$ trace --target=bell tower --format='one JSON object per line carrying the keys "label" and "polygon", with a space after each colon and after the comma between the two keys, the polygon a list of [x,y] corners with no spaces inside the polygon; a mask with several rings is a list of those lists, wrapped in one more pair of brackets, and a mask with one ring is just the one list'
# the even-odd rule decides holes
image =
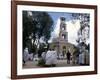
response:
{"label": "bell tower", "polygon": [[66,21],[65,17],[60,17],[60,29],[59,36],[60,40],[64,42],[68,42],[68,35],[67,28]]}
{"label": "bell tower", "polygon": [[58,59],[66,59],[66,54],[68,51],[70,47],[71,53],[73,53],[72,49],[73,51],[73,45],[72,44],[68,42],[68,34],[67,29],[66,18],[64,17],[60,17],[60,22],[59,29],[60,27],[59,32],[59,37],[53,39],[53,41],[50,46],[50,48],[52,48],[56,50],[57,52]]}

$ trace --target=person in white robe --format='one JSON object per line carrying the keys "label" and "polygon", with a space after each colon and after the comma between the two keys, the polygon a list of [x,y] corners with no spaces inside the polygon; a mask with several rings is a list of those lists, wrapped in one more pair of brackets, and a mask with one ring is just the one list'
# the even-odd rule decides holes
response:
{"label": "person in white robe", "polygon": [[46,59],[46,64],[45,62],[46,66],[50,67],[49,66],[51,65],[52,59],[52,54],[50,50],[48,50],[46,54],[45,61]]}
{"label": "person in white robe", "polygon": [[45,61],[46,56],[46,52],[42,52],[42,56],[41,54],[43,60]]}
{"label": "person in white robe", "polygon": [[85,46],[82,46],[82,50],[80,55],[79,56],[79,63],[83,65],[90,63],[89,62],[89,56],[87,50],[86,51]]}
{"label": "person in white robe", "polygon": [[23,61],[25,65],[26,61],[28,61],[28,57],[29,51],[28,53],[28,48],[25,48],[24,50],[23,57]]}
{"label": "person in white robe", "polygon": [[39,60],[38,55],[39,54],[35,54],[33,59],[34,61],[38,61]]}
{"label": "person in white robe", "polygon": [[84,64],[84,54],[82,53],[80,54],[79,55],[79,63],[80,65]]}
{"label": "person in white robe", "polygon": [[52,52],[53,56],[52,54],[52,66],[55,67],[57,63],[57,53],[54,49]]}
{"label": "person in white robe", "polygon": [[46,61],[46,65],[49,66],[55,66],[57,62],[57,55],[56,51],[54,51],[48,50],[46,54],[46,59],[45,57]]}
{"label": "person in white robe", "polygon": [[31,60],[32,62],[33,58],[33,53],[29,54],[28,55],[29,60]]}

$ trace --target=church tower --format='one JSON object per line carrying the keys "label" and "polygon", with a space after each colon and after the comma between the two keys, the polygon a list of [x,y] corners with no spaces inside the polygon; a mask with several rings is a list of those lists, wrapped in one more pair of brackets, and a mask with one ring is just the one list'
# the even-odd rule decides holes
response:
{"label": "church tower", "polygon": [[59,37],[60,41],[67,42],[68,42],[68,34],[67,30],[66,21],[65,17],[60,17],[60,28]]}
{"label": "church tower", "polygon": [[53,39],[53,41],[51,45],[50,44],[50,48],[54,48],[57,52],[58,58],[61,59],[66,59],[66,54],[68,50],[69,45],[70,46],[68,42],[68,35],[66,22],[66,18],[64,17],[60,17],[60,23],[59,28],[60,26],[59,33],[59,37]]}
{"label": "church tower", "polygon": [[59,37],[53,39],[52,43],[50,44],[50,48],[53,49],[55,49],[57,52],[58,59],[66,59],[66,54],[68,51],[69,50],[70,50],[72,54],[70,55],[73,55],[74,49],[74,48],[73,44],[69,43],[68,40],[68,34],[67,29],[66,18],[64,17],[60,17],[60,22],[59,29],[60,27],[59,32]]}

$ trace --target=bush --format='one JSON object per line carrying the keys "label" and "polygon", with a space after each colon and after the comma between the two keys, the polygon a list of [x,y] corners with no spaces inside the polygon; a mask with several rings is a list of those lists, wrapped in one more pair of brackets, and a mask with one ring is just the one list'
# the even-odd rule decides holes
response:
{"label": "bush", "polygon": [[41,66],[45,66],[45,61],[43,59],[39,59],[41,60],[38,60],[38,64],[36,65]]}

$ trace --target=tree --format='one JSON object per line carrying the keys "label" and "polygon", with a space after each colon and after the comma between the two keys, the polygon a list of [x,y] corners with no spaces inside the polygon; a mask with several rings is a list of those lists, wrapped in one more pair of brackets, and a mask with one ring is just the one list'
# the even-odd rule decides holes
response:
{"label": "tree", "polygon": [[[75,53],[79,53],[75,56],[78,57],[78,55],[80,55],[80,51],[82,54],[81,50],[82,51],[83,46],[89,51],[90,44],[89,41],[89,37],[90,33],[89,35],[90,27],[90,14],[84,13],[72,13],[73,20],[80,20],[80,30],[79,28],[77,35],[78,33],[78,39],[76,40],[78,43],[77,48],[78,48],[75,52]],[[85,55],[84,57],[86,57]]]}
{"label": "tree", "polygon": [[[89,35],[90,23],[90,14],[84,13],[72,13],[73,20],[80,20],[80,28],[77,34],[78,34],[78,38],[77,42],[80,43],[81,43],[81,41],[86,43],[86,40],[89,39]],[[84,36],[86,37],[83,37]]]}
{"label": "tree", "polygon": [[[51,33],[53,30],[53,21],[50,15],[46,12],[31,11],[23,11],[23,47],[24,49],[27,45],[27,43],[30,47],[31,45],[31,51],[32,49],[33,48],[37,48],[34,50],[38,50],[40,45],[41,41],[47,44],[49,39],[50,39],[51,35]],[[34,45],[36,47],[33,47]],[[32,51],[35,52],[37,51]]]}

